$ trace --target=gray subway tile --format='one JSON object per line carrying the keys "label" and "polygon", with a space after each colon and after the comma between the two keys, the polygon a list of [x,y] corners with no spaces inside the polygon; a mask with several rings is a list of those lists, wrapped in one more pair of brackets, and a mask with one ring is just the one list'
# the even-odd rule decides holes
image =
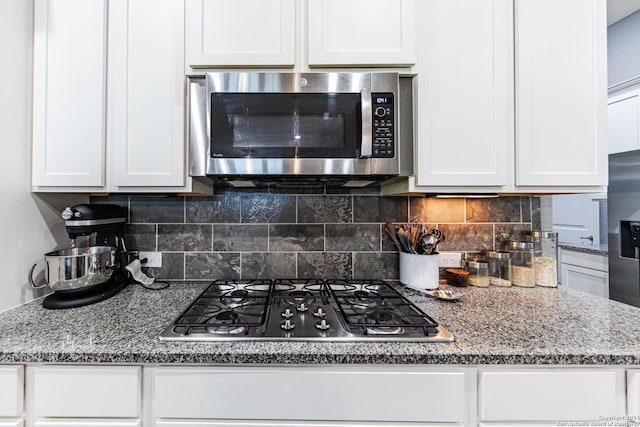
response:
{"label": "gray subway tile", "polygon": [[397,253],[359,253],[357,252],[353,254],[354,258],[353,264],[354,266],[354,279],[364,279],[397,280],[399,277],[399,262]]}
{"label": "gray subway tile", "polygon": [[354,196],[353,205],[354,203],[354,223],[369,222],[406,222],[408,219],[408,197],[378,197]]}
{"label": "gray subway tile", "polygon": [[213,251],[244,251],[242,252],[264,251],[268,251],[268,224],[213,224]]}
{"label": "gray subway tile", "polygon": [[246,223],[296,223],[296,198],[292,196],[266,195],[241,196],[241,222]]}
{"label": "gray subway tile", "polygon": [[296,253],[241,253],[241,266],[242,264],[241,275],[241,279],[262,279],[285,278],[296,278]]}
{"label": "gray subway tile", "polygon": [[495,233],[494,250],[504,250],[505,245],[507,240],[523,240],[525,237],[525,232],[531,230],[530,224],[495,224]]}
{"label": "gray subway tile", "polygon": [[507,197],[502,197],[482,199],[466,199],[466,222],[485,222],[489,223],[502,222],[521,222],[521,208],[520,197],[505,196]]}
{"label": "gray subway tile", "polygon": [[325,250],[330,251],[381,251],[380,224],[326,224],[326,235]]}
{"label": "gray subway tile", "polygon": [[352,200],[351,196],[302,196],[298,198],[298,223],[348,223],[352,222]]}
{"label": "gray subway tile", "polygon": [[192,252],[185,254],[185,279],[190,280],[231,280],[240,278],[240,253],[234,253],[206,252],[207,253]]}
{"label": "gray subway tile", "polygon": [[305,251],[322,251],[324,248],[324,225],[320,224],[278,224],[269,226],[269,251],[288,251],[292,252]]}
{"label": "gray subway tile", "polygon": [[184,223],[184,197],[132,197],[130,200],[130,209],[129,213],[130,217],[129,223]]}
{"label": "gray subway tile", "polygon": [[156,268],[143,268],[143,272],[147,273],[147,274],[160,280],[184,280],[184,253],[173,253],[163,252],[162,257],[162,267]]}
{"label": "gray subway tile", "polygon": [[437,251],[478,251],[493,250],[493,224],[440,224],[438,228],[444,234],[445,238],[437,247]]}
{"label": "gray subway tile", "polygon": [[156,224],[129,224],[125,225],[124,238],[127,250],[156,251],[156,236],[157,232],[156,228]]}
{"label": "gray subway tile", "polygon": [[449,223],[465,221],[465,198],[444,198],[440,199],[436,198],[411,197],[410,202],[409,221],[428,222],[434,223],[445,222]]}
{"label": "gray subway tile", "polygon": [[158,224],[158,251],[210,251],[212,244],[212,225],[192,224]]}
{"label": "gray subway tile", "polygon": [[240,223],[240,196],[212,196],[210,197],[190,197],[186,199],[186,223]]}
{"label": "gray subway tile", "polygon": [[338,279],[349,279],[353,278],[352,263],[352,254],[349,252],[323,252],[319,253],[297,253],[298,265],[298,278],[315,278]]}

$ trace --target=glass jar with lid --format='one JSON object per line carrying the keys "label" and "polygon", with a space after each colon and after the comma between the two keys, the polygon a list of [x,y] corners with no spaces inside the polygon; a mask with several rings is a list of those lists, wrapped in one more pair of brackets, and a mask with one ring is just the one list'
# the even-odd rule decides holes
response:
{"label": "glass jar with lid", "polygon": [[557,243],[558,235],[556,232],[548,231],[539,231],[535,230],[526,232],[528,240],[534,244],[534,252],[535,276],[536,285],[546,287],[558,287],[558,247]]}
{"label": "glass jar with lid", "polygon": [[469,273],[468,280],[468,284],[473,286],[482,287],[488,287],[490,283],[489,278],[489,266],[488,262],[481,260],[468,260],[465,264],[465,268]]}
{"label": "glass jar with lid", "polygon": [[534,251],[534,244],[530,242],[509,240],[506,244],[505,248],[511,255],[511,277],[512,285],[524,287],[534,287],[536,283],[535,278]]}
{"label": "glass jar with lid", "polygon": [[489,251],[487,254],[489,265],[489,277],[490,285],[497,286],[512,286],[510,273],[511,267],[511,253],[504,251]]}

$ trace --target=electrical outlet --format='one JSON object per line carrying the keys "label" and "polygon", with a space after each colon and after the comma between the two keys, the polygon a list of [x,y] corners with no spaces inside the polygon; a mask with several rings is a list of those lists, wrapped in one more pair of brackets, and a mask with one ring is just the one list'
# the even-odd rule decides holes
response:
{"label": "electrical outlet", "polygon": [[444,268],[460,268],[462,260],[462,252],[440,252],[438,260],[439,264],[439,267]]}
{"label": "electrical outlet", "polygon": [[[139,258],[143,267],[162,267],[162,252],[144,252],[140,251],[139,254]],[[141,262],[146,258],[146,264]]]}

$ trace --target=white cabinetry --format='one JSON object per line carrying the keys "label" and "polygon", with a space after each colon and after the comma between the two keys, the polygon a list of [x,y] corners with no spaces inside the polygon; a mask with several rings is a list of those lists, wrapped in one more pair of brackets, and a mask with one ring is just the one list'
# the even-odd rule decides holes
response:
{"label": "white cabinetry", "polygon": [[136,426],[140,425],[141,407],[141,367],[101,366],[37,366],[27,368],[28,400],[31,406],[28,411],[30,420],[37,426]]}
{"label": "white cabinetry", "polygon": [[[417,30],[417,89],[415,149],[415,177],[385,186],[384,194],[415,192],[601,192],[607,183],[606,118],[606,4],[597,0],[570,0],[559,4],[551,0],[467,0],[459,1],[436,0],[417,3],[417,15],[421,23]],[[567,22],[572,22],[571,31],[567,31]]]}
{"label": "white cabinetry", "polygon": [[[298,420],[292,424],[298,426],[311,425],[311,421],[332,421],[347,424],[354,422],[389,422],[398,423],[435,422],[466,426],[475,409],[464,390],[475,390],[475,370],[454,368],[386,367],[296,367],[189,368],[171,367],[149,368],[145,371],[154,397],[153,414],[155,425],[171,426],[202,425],[237,425],[232,422],[217,424],[213,420],[284,420],[281,425],[288,425],[286,420]],[[242,425],[269,426],[273,424],[257,422],[252,425],[242,421]],[[176,390],[191,390],[191,393],[176,393]],[[359,393],[354,390],[371,391]]]}
{"label": "white cabinetry", "polygon": [[616,153],[639,149],[640,147],[640,87],[636,86],[631,88],[619,91],[609,96],[608,109],[609,131],[609,153]]}
{"label": "white cabinetry", "polygon": [[608,257],[604,255],[574,251],[568,249],[562,248],[560,255],[560,282],[564,286],[607,298],[609,297]]}
{"label": "white cabinetry", "polygon": [[107,0],[36,0],[34,7],[34,65],[33,148],[32,183],[34,187],[45,186],[83,186],[99,188],[105,186],[105,173],[106,155],[105,149],[107,24],[106,20]]}
{"label": "white cabinetry", "polygon": [[23,426],[24,389],[24,368],[21,366],[12,366],[4,365],[0,367],[0,427],[19,427]]}
{"label": "white cabinetry", "polygon": [[[308,25],[308,60],[310,66],[350,65],[405,66],[415,64],[415,0],[318,0],[308,1],[307,21]],[[421,25],[428,25],[422,21]]]}
{"label": "white cabinetry", "polygon": [[516,370],[484,369],[479,372],[478,411],[479,419],[486,422],[549,422],[585,420],[599,421],[606,416],[624,416],[626,411],[625,382],[625,370],[607,369],[520,369]]}
{"label": "white cabinetry", "polygon": [[306,71],[311,67],[350,66],[408,66],[415,63],[415,0],[351,0],[347,2],[340,0],[186,0],[186,73],[195,72],[203,68],[251,67],[266,68],[295,68],[300,71]]}
{"label": "white cabinetry", "polygon": [[295,60],[296,0],[186,0],[186,51],[187,65],[193,68],[240,66],[293,67]]}
{"label": "white cabinetry", "polygon": [[37,0],[35,4],[33,157],[32,191],[97,192],[178,192],[191,192],[198,183],[186,177],[186,149],[184,130],[184,4],[182,0]]}

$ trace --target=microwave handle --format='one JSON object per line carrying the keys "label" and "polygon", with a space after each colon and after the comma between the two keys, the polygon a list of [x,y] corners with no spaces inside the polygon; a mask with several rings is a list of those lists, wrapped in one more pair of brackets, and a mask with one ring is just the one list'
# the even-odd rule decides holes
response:
{"label": "microwave handle", "polygon": [[361,101],[362,131],[360,153],[360,158],[367,158],[372,156],[372,114],[373,116],[372,107],[371,94],[370,90],[365,88],[361,92]]}

